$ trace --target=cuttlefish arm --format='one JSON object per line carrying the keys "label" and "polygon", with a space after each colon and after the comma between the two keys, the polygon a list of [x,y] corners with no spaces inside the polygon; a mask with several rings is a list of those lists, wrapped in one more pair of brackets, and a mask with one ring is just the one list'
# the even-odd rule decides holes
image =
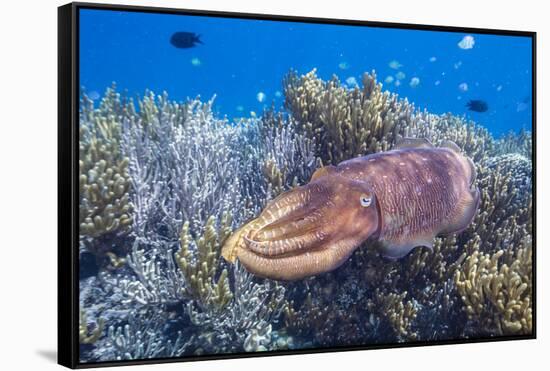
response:
{"label": "cuttlefish arm", "polygon": [[434,148],[426,139],[405,139],[396,150],[348,160],[336,166],[328,166],[317,170],[308,184],[293,189],[270,201],[258,217],[237,229],[222,247],[222,255],[229,263],[238,259],[251,272],[260,276],[281,280],[295,280],[333,270],[345,262],[354,250],[368,239],[379,240],[384,255],[396,259],[405,255],[416,246],[431,246],[435,236],[457,232],[465,228],[471,221],[479,203],[479,192],[473,185],[475,171],[471,160],[461,154],[457,146],[451,142],[444,143],[440,148]]}

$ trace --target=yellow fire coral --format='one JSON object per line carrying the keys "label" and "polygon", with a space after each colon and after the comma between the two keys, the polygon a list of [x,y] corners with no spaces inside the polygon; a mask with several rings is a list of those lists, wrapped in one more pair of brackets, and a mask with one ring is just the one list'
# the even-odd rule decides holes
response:
{"label": "yellow fire coral", "polygon": [[417,308],[412,300],[405,300],[407,296],[407,292],[397,293],[393,293],[383,294],[378,289],[375,295],[376,299],[376,303],[372,308],[381,312],[388,320],[399,338],[413,340],[417,338],[417,333],[411,330],[411,323],[416,318],[417,312]]}
{"label": "yellow fire coral", "polygon": [[98,322],[96,323],[94,328],[90,331],[87,321],[87,317],[85,311],[80,310],[79,323],[79,342],[82,344],[93,344],[102,336],[104,328],[105,322],[104,318],[99,318]]}
{"label": "yellow fire coral", "polygon": [[275,197],[276,196],[283,192],[285,184],[284,173],[279,168],[276,163],[276,162],[271,159],[264,160],[263,168],[263,172],[266,179],[271,190],[271,196]]}
{"label": "yellow fire coral", "polygon": [[454,141],[469,157],[478,162],[493,146],[493,139],[487,130],[456,116],[448,115],[436,115],[419,111],[405,99],[401,99],[395,94],[382,90],[382,84],[378,83],[374,72],[363,74],[363,87],[351,89],[343,87],[336,76],[326,82],[316,76],[316,69],[299,77],[293,70],[287,75],[284,82],[285,94],[285,104],[295,120],[299,123],[298,127],[309,138],[314,138],[319,145],[319,153],[324,163],[334,164],[359,156],[391,149],[399,137],[416,137],[430,139],[436,146],[444,140]]}
{"label": "yellow fire coral", "polygon": [[285,95],[286,99],[285,104],[299,124],[302,131],[310,138],[315,138],[320,147],[320,153],[325,163],[337,164],[343,160],[374,152],[388,150],[403,127],[412,125],[414,107],[405,100],[399,100],[397,96],[388,92],[382,92],[382,86],[376,82],[376,76],[374,72],[370,75],[365,73],[363,77],[363,91],[358,88],[349,90],[342,86],[337,78],[333,77],[330,81],[325,82],[318,78],[315,69],[305,75],[300,77],[294,72],[289,73],[284,81]]}
{"label": "yellow fire coral", "polygon": [[132,222],[129,195],[130,179],[127,171],[129,160],[122,155],[120,148],[120,119],[112,109],[112,105],[118,98],[114,91],[108,90],[100,108],[94,111],[93,103],[85,97],[82,102],[82,110],[80,123],[79,176],[80,187],[79,191],[80,199],[79,216],[80,232],[81,236],[97,237],[113,232],[127,232]]}
{"label": "yellow fire coral", "polygon": [[204,234],[193,243],[196,245],[196,253],[193,253],[190,247],[192,243],[192,238],[189,233],[189,223],[187,222],[183,225],[180,236],[180,250],[175,253],[175,258],[178,265],[188,284],[185,288],[191,296],[199,300],[204,305],[211,305],[219,309],[227,305],[231,300],[233,296],[229,286],[228,274],[227,269],[223,269],[216,280],[218,271],[221,245],[231,232],[231,216],[227,213],[223,215],[219,228],[216,228],[216,218],[210,217],[206,224]]}
{"label": "yellow fire coral", "polygon": [[532,249],[529,241],[525,241],[526,245],[506,260],[504,251],[500,250],[493,254],[486,254],[476,251],[467,258],[461,270],[456,272],[455,279],[457,289],[465,305],[466,311],[470,320],[479,321],[481,326],[488,332],[499,335],[504,334],[528,334],[532,332]]}

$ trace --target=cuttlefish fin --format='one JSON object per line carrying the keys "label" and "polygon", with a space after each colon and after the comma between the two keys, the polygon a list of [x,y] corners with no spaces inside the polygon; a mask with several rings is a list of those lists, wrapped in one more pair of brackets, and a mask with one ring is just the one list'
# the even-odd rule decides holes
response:
{"label": "cuttlefish fin", "polygon": [[435,147],[433,145],[428,139],[424,138],[408,138],[398,137],[396,141],[396,143],[393,149],[397,149],[418,148],[431,148]]}
{"label": "cuttlefish fin", "polygon": [[471,187],[474,183],[477,177],[477,172],[474,164],[472,160],[468,157],[466,157],[470,170],[470,185]]}
{"label": "cuttlefish fin", "polygon": [[447,148],[457,153],[461,153],[462,152],[460,148],[455,142],[449,140],[445,140],[441,142],[440,148]]}
{"label": "cuttlefish fin", "polygon": [[332,174],[335,170],[335,166],[331,165],[327,165],[317,169],[313,174],[310,180],[310,182],[318,179],[327,175]]}
{"label": "cuttlefish fin", "polygon": [[446,227],[442,232],[443,234],[456,233],[463,231],[472,221],[478,208],[480,200],[480,191],[476,187],[465,192],[459,201],[456,207],[456,211],[449,221],[448,225]]}
{"label": "cuttlefish fin", "polygon": [[[454,142],[450,140],[445,140],[441,142],[440,148],[445,148],[449,149],[454,152],[462,155],[462,151],[460,147]],[[466,160],[467,161],[467,165],[470,171],[470,183],[469,183],[471,186],[474,182],[476,178],[477,174],[475,166],[473,162],[469,157],[463,156]]]}
{"label": "cuttlefish fin", "polygon": [[433,244],[435,236],[430,234],[431,235],[425,235],[411,236],[406,240],[387,240],[383,241],[380,247],[380,251],[382,255],[388,258],[396,260],[405,256],[411,252],[414,248],[423,246],[429,248],[431,251],[433,248]]}

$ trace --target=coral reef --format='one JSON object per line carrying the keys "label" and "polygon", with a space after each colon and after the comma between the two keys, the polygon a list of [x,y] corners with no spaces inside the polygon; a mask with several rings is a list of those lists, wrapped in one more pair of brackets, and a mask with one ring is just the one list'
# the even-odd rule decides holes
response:
{"label": "coral reef", "polygon": [[[380,147],[366,145],[367,141],[358,134],[362,129],[369,134],[375,133],[380,120],[349,121],[350,116],[334,121],[327,121],[329,107],[339,105],[342,111],[350,112],[369,105],[368,100],[351,100],[355,96],[363,97],[380,94],[380,90],[372,89],[371,75],[366,76],[363,92],[358,88],[346,89],[334,78],[329,82],[322,82],[313,71],[301,77],[292,72],[286,80],[287,107],[302,129],[328,146],[319,154],[325,161],[332,162],[351,153],[358,155],[391,148],[401,136],[424,137],[437,144],[445,140],[452,140],[474,160],[478,172],[476,183],[481,191],[480,211],[467,229],[458,235],[437,239],[432,251],[420,247],[400,261],[386,261],[376,253],[376,248],[371,243],[358,250],[349,262],[337,271],[309,281],[307,289],[300,285],[295,291],[317,292],[317,285],[330,293],[329,297],[348,297],[352,291],[358,294],[352,302],[363,311],[359,317],[370,319],[364,323],[377,326],[370,331],[379,335],[374,338],[365,333],[348,310],[340,312],[341,305],[334,305],[331,300],[315,295],[286,311],[286,319],[291,329],[293,323],[300,329],[308,329],[306,334],[296,331],[305,338],[315,338],[315,334],[323,334],[323,339],[317,339],[317,344],[341,344],[339,331],[330,329],[329,324],[339,323],[339,328],[347,328],[346,339],[361,339],[358,343],[384,342],[384,335],[374,329],[386,326],[392,329],[395,337],[388,341],[402,341],[414,339],[444,339],[472,336],[487,336],[511,333],[509,325],[505,332],[494,326],[483,333],[476,327],[479,316],[469,314],[464,296],[457,287],[457,276],[467,272],[476,251],[494,254],[501,249],[507,258],[507,273],[516,270],[519,264],[512,264],[517,253],[531,240],[532,222],[531,180],[532,165],[529,158],[530,134],[523,132],[495,140],[486,129],[464,119],[448,114],[440,116],[414,110],[404,110],[403,127],[398,120],[385,120],[384,128],[373,139]],[[501,323],[510,323],[513,316],[515,323],[530,323],[530,300],[524,300],[515,313],[494,310],[489,302],[484,304],[483,317],[491,316]],[[350,144],[336,152],[330,152],[330,141],[346,146],[332,137],[338,130],[356,133],[351,136],[366,146]],[[531,265],[529,254],[519,254],[526,260],[525,265]],[[532,293],[529,285],[522,294],[527,297]],[[503,291],[497,296],[508,298],[510,293]],[[520,332],[527,333],[531,331],[527,324]],[[524,282],[531,282],[531,277],[524,276]],[[345,127],[336,130],[327,126]],[[352,290],[348,281],[354,281]],[[383,306],[389,310],[380,311]]]}
{"label": "coral reef", "polygon": [[532,158],[533,143],[532,142],[532,133],[524,129],[520,129],[519,133],[513,132],[508,133],[507,135],[497,141],[497,146],[499,154],[516,153],[520,154],[528,158]]}
{"label": "coral reef", "polygon": [[456,272],[455,279],[458,291],[464,303],[469,320],[479,325],[476,335],[480,335],[480,330],[492,335],[516,334],[520,333],[527,334],[532,333],[532,301],[531,297],[532,287],[532,249],[530,243],[526,241],[525,247],[517,250],[508,263],[501,261],[505,251],[500,250],[493,254],[484,254],[476,251],[466,259],[461,270]]}
{"label": "coral reef", "polygon": [[371,305],[374,309],[385,314],[398,339],[404,339],[413,340],[417,338],[417,333],[411,330],[411,323],[416,317],[418,309],[414,300],[405,300],[407,296],[407,291],[398,294],[396,293],[382,294],[379,290],[375,294],[377,301]]}
{"label": "coral reef", "polygon": [[128,158],[123,155],[120,149],[121,129],[117,111],[109,104],[118,98],[114,90],[109,89],[98,110],[93,110],[93,102],[84,95],[81,104],[80,124],[79,175],[80,187],[79,191],[80,199],[79,216],[80,232],[81,236],[98,237],[113,232],[127,232],[132,223],[131,214],[131,205],[129,201],[129,193]]}
{"label": "coral reef", "polygon": [[92,344],[98,340],[101,336],[103,332],[105,321],[101,317],[98,322],[90,332],[89,327],[88,325],[86,313],[81,309],[79,319],[79,342],[82,344]]}
{"label": "coral reef", "polygon": [[225,213],[222,219],[219,234],[215,226],[215,217],[210,217],[207,222],[204,235],[199,240],[195,241],[197,256],[193,257],[190,246],[189,224],[185,222],[180,235],[180,250],[175,253],[175,258],[187,284],[185,287],[191,297],[198,299],[203,305],[210,306],[214,306],[221,309],[227,305],[233,297],[229,285],[227,269],[224,269],[219,275],[217,282],[212,281],[216,276],[216,270],[219,265],[219,251],[216,251],[231,231],[231,223],[230,214]]}
{"label": "coral reef", "polygon": [[[190,99],[182,103],[169,100],[167,94],[155,95],[151,91],[135,102],[109,88],[97,106],[83,94],[80,117],[80,200],[81,266],[80,295],[80,346],[82,362],[240,352],[389,343],[531,333],[533,329],[532,243],[533,235],[531,132],[523,131],[495,139],[484,127],[451,114],[437,115],[418,110],[406,100],[383,90],[374,73],[364,75],[362,87],[347,88],[335,77],[325,82],[313,71],[301,76],[291,70],[284,80],[286,112],[266,111],[262,116],[230,122],[213,114],[213,100]],[[369,241],[357,249],[350,259],[335,271],[296,282],[282,283],[250,275],[239,263],[229,266],[220,257],[220,248],[229,234],[264,208],[267,202],[282,192],[308,182],[316,168],[361,155],[392,149],[400,137],[428,138],[436,146],[449,139],[475,162],[481,201],[473,222],[461,233],[436,238],[433,248],[419,247],[400,260],[389,260],[380,255],[377,244]],[[99,266],[90,270],[87,256],[99,257]]]}
{"label": "coral reef", "polygon": [[[233,124],[213,116],[212,101],[205,103],[195,100],[179,103],[169,101],[166,95],[158,96],[147,94],[139,103],[139,114],[132,102],[108,91],[100,107],[87,116],[98,115],[109,107],[116,107],[118,114],[113,116],[113,127],[120,128],[119,154],[124,154],[129,183],[128,193],[131,206],[131,230],[124,240],[126,255],[124,265],[112,256],[112,269],[100,271],[93,290],[81,290],[81,308],[101,309],[90,295],[99,293],[111,306],[100,310],[115,314],[109,322],[107,338],[99,341],[96,349],[86,351],[93,360],[122,359],[149,357],[184,352],[179,339],[195,338],[191,345],[183,347],[190,354],[214,353],[247,350],[266,342],[255,338],[268,336],[281,314],[285,299],[283,287],[274,282],[258,280],[238,266],[229,268],[219,258],[220,245],[233,227],[255,214],[275,193],[272,182],[263,175],[264,164],[270,161],[276,165],[283,180],[280,184],[281,190],[308,180],[318,163],[314,153],[314,143],[296,133],[292,124],[278,115],[264,121],[253,119]],[[186,326],[171,334],[166,333],[170,321],[183,324],[148,308],[163,308],[166,312],[186,319]],[[168,350],[156,345],[163,336],[175,345]],[[142,322],[126,320],[130,315],[139,317]],[[145,337],[144,333],[159,332],[153,337]],[[112,352],[100,351],[100,346],[110,348]],[[130,314],[123,308],[138,308]],[[99,238],[91,243],[104,244]]]}
{"label": "coral reef", "polygon": [[166,318],[162,311],[157,309],[156,311],[152,310],[139,311],[135,310],[130,312],[125,323],[115,326],[113,325],[108,328],[107,335],[96,348],[94,355],[98,360],[132,360],[150,358],[173,357],[183,354],[192,344],[194,337],[186,338],[181,331],[177,332],[175,340],[167,339],[163,336],[163,329]]}
{"label": "coral reef", "polygon": [[356,87],[349,89],[342,85],[336,76],[326,82],[318,78],[315,69],[300,77],[292,70],[284,79],[285,105],[297,123],[296,127],[309,138],[314,138],[319,145],[318,152],[324,164],[336,164],[344,160],[376,152],[386,151],[392,148],[400,137],[415,137],[429,139],[436,147],[444,140],[452,140],[476,163],[488,152],[493,150],[494,140],[486,129],[449,114],[439,116],[418,110],[405,99],[400,99],[397,95],[382,90],[382,84],[377,83],[375,72],[363,74],[363,88]]}
{"label": "coral reef", "polygon": [[304,183],[311,177],[313,171],[323,165],[321,159],[315,156],[317,149],[317,144],[314,139],[296,133],[296,122],[291,118],[285,118],[282,113],[276,113],[271,110],[265,112],[258,124],[259,134],[263,139],[262,154],[263,159],[263,174],[268,184],[268,196],[275,197],[283,191]]}
{"label": "coral reef", "polygon": [[405,100],[398,99],[397,95],[382,91],[382,86],[376,82],[376,75],[365,73],[363,77],[363,90],[356,87],[350,90],[342,86],[336,76],[326,82],[318,78],[315,69],[305,75],[299,77],[293,70],[286,76],[283,84],[285,91],[285,105],[298,124],[298,128],[309,138],[314,138],[319,145],[319,152],[324,164],[337,164],[343,160],[353,158],[363,154],[388,150],[395,141],[396,136],[406,128],[415,126],[414,107]]}

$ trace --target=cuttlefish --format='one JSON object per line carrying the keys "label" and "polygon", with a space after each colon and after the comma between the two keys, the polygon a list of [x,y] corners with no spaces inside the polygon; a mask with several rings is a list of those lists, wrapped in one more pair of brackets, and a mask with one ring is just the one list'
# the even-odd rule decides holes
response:
{"label": "cuttlefish", "polygon": [[248,271],[263,277],[279,280],[296,280],[334,270],[343,264],[358,247],[369,241],[378,241],[377,245],[383,255],[392,259],[401,258],[418,246],[432,247],[435,237],[460,232],[471,223],[479,204],[479,191],[474,185],[476,173],[473,162],[463,154],[455,143],[446,141],[436,148],[427,139],[408,138],[400,140],[393,150],[351,159],[334,166],[321,167],[314,172],[309,183],[292,189],[269,201],[259,216],[240,227],[226,240],[222,249],[222,256],[229,262],[240,261]]}

